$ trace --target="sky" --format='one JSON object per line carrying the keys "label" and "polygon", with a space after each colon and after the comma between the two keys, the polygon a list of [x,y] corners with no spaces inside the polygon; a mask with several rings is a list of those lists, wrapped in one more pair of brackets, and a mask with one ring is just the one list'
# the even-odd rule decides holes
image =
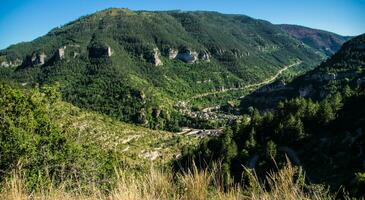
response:
{"label": "sky", "polygon": [[134,10],[206,10],[232,14],[244,14],[255,18],[267,20],[275,24],[296,24],[329,31],[344,35],[349,35],[353,36],[365,33],[365,0],[0,0],[0,49],[5,48],[12,44],[24,41],[30,41],[40,36],[44,35],[53,28],[60,26],[88,14],[111,7],[126,8]]}

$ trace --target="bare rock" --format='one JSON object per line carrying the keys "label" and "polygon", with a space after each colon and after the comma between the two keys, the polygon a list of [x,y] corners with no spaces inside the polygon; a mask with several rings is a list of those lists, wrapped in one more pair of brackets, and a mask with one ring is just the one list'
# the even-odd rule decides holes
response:
{"label": "bare rock", "polygon": [[155,66],[162,66],[163,64],[163,63],[160,58],[161,55],[159,50],[158,48],[154,48],[153,51],[152,61]]}
{"label": "bare rock", "polygon": [[56,54],[56,58],[59,60],[63,60],[65,57],[65,52],[66,46],[65,46],[63,47],[62,47],[58,49],[57,48]]}
{"label": "bare rock", "polygon": [[8,62],[4,61],[2,62],[1,62],[0,66],[3,67],[9,67],[10,66]]}
{"label": "bare rock", "polygon": [[191,64],[195,63],[198,59],[198,53],[194,51],[188,50],[184,51],[186,52],[179,52],[176,57],[178,59],[184,62]]}
{"label": "bare rock", "polygon": [[42,52],[43,53],[36,53],[32,55],[31,60],[31,64],[34,66],[40,66],[45,64],[45,59],[47,56],[46,54]]}
{"label": "bare rock", "polygon": [[111,47],[108,46],[107,49],[107,56],[110,57],[111,57],[113,53]]}
{"label": "bare rock", "polygon": [[0,63],[0,67],[5,67],[3,68],[12,67],[16,67],[22,64],[22,61],[19,59],[14,60],[16,61],[3,61]]}
{"label": "bare rock", "polygon": [[169,59],[175,59],[176,58],[178,54],[178,50],[172,49],[170,47],[169,52]]}

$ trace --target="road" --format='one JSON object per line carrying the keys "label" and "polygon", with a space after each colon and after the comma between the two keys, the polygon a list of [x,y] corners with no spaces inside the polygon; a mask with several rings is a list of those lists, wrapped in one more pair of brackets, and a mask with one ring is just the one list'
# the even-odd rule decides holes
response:
{"label": "road", "polygon": [[232,91],[246,89],[263,86],[272,82],[279,77],[282,73],[290,68],[301,64],[303,62],[301,61],[296,61],[298,62],[288,65],[285,66],[281,69],[273,76],[268,79],[258,83],[246,85],[247,86],[236,88],[231,88],[219,91],[216,91],[199,94],[194,96],[190,97],[190,100],[186,101],[187,102],[191,101],[191,100],[200,98],[211,95]]}

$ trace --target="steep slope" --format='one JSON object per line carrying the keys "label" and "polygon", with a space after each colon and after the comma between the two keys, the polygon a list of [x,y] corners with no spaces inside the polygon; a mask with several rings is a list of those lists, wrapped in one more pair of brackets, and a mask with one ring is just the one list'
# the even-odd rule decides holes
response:
{"label": "steep slope", "polygon": [[354,89],[354,88],[363,87],[365,80],[365,35],[363,34],[345,43],[341,49],[333,56],[315,69],[287,83],[283,81],[278,81],[260,88],[253,93],[243,98],[241,102],[241,107],[245,109],[252,106],[262,109],[271,108],[275,106],[278,101],[298,97],[303,97],[310,98],[314,100],[320,100],[343,90],[348,90],[347,87]]}
{"label": "steep slope", "polygon": [[308,70],[321,61],[321,57],[316,54],[313,49],[293,38],[276,26],[264,21],[240,15],[228,15],[212,12],[156,12],[132,11],[125,9],[109,9],[82,18],[51,31],[46,35],[31,42],[14,45],[0,52],[2,67],[1,78],[15,80],[26,85],[51,84],[60,83],[65,100],[79,106],[107,114],[123,121],[143,124],[152,128],[165,128],[172,130],[177,127],[166,127],[180,120],[176,113],[172,112],[174,104],[180,100],[185,100],[198,94],[229,88],[237,88],[262,81],[276,74],[279,70],[300,60],[301,64],[291,70]]}
{"label": "steep slope", "polygon": [[281,28],[293,37],[301,41],[305,44],[317,50],[327,56],[331,56],[332,55],[338,51],[342,45],[344,43],[350,39],[352,38],[348,36],[343,36],[333,33],[326,31],[295,25],[292,25],[284,24],[278,26]]}

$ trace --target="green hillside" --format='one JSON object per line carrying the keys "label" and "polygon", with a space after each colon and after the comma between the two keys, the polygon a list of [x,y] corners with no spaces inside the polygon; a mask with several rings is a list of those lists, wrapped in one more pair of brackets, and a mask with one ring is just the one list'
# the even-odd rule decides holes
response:
{"label": "green hillside", "polygon": [[320,100],[326,97],[334,94],[339,91],[359,88],[363,87],[365,80],[365,61],[365,54],[364,50],[365,40],[365,35],[361,35],[345,43],[341,49],[332,57],[313,70],[288,82],[281,80],[266,86],[264,86],[253,93],[244,97],[241,101],[241,107],[244,110],[251,106],[262,109],[265,109],[273,107],[281,100],[288,99],[301,96],[301,97],[310,98],[314,100]]}
{"label": "green hillside", "polygon": [[38,89],[22,89],[6,84],[0,83],[0,153],[1,159],[0,164],[2,172],[0,176],[1,181],[9,177],[14,170],[21,170],[27,188],[36,190],[50,183],[57,185],[64,182],[65,187],[89,187],[91,182],[99,188],[104,189],[112,187],[115,179],[115,168],[121,168],[131,174],[147,172],[153,164],[156,168],[164,167],[180,154],[180,150],[187,145],[194,146],[197,142],[196,137],[176,134],[170,132],[156,131],[118,121],[104,115],[85,111],[61,100],[56,88],[46,86]]}
{"label": "green hillside", "polygon": [[[222,161],[223,168],[234,177],[236,181],[248,181],[243,166],[254,169],[259,177],[264,177],[268,171],[280,168],[289,160],[297,166],[301,166],[306,175],[306,180],[313,183],[328,185],[333,193],[337,193],[339,199],[349,191],[350,196],[363,197],[365,162],[363,150],[364,141],[365,120],[364,116],[365,112],[364,71],[365,57],[365,35],[361,35],[349,41],[331,58],[313,70],[285,85],[280,82],[265,86],[242,100],[241,104],[242,108],[247,114],[243,115],[242,121],[227,127],[225,134],[218,138],[203,141],[197,149],[193,148],[185,152],[178,163],[189,167],[192,159],[203,167],[211,167],[211,163],[218,160]],[[251,106],[258,106],[259,110]]]}
{"label": "green hillside", "polygon": [[[187,12],[175,11],[159,12],[133,11],[126,9],[108,9],[79,19],[52,30],[46,35],[31,42],[17,44],[0,51],[0,78],[14,81],[29,86],[59,83],[64,100],[80,107],[106,114],[122,121],[141,124],[147,127],[177,131],[178,127],[183,125],[181,117],[174,107],[178,101],[188,102],[191,97],[209,92],[237,88],[238,92],[248,84],[254,84],[272,77],[281,69],[300,60],[301,64],[291,69],[294,74],[311,69],[323,59],[314,50],[288,35],[278,27],[267,22],[240,15],[229,15],[212,12]],[[235,92],[233,98],[241,95]],[[230,94],[223,99],[230,99]],[[210,104],[218,103],[210,100]]]}

